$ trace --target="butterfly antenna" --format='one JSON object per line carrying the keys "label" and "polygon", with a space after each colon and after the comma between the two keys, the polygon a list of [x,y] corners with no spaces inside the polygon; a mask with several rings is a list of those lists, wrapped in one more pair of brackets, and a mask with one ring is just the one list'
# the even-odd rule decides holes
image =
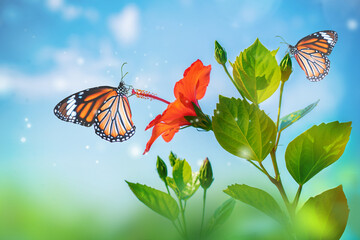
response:
{"label": "butterfly antenna", "polygon": [[123,68],[126,63],[127,65],[127,62],[124,62],[121,67],[121,81],[122,83],[124,78],[128,73],[127,71],[124,76],[123,72]]}
{"label": "butterfly antenna", "polygon": [[285,44],[289,46],[291,45],[287,43],[283,37],[279,36],[274,36],[279,38],[284,42],[279,42]]}

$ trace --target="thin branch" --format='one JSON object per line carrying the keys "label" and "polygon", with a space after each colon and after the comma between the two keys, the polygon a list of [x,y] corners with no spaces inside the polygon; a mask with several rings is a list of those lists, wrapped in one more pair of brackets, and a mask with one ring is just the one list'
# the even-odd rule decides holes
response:
{"label": "thin branch", "polygon": [[243,95],[241,91],[230,74],[227,69],[226,65],[224,64],[222,65],[225,71],[228,76],[239,92],[242,98],[246,101],[246,99]]}

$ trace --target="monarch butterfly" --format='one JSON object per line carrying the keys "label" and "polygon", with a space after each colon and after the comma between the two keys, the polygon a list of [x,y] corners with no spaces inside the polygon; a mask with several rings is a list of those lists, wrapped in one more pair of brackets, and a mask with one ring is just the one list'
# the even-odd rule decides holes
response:
{"label": "monarch butterfly", "polygon": [[94,123],[95,133],[105,140],[112,142],[122,142],[127,140],[134,135],[136,127],[133,123],[132,118],[131,111],[127,95],[131,87],[127,87],[123,81],[123,76],[118,87],[117,88],[106,86],[91,88],[75,93],[64,99],[55,106],[54,110],[54,114],[61,120],[78,124],[88,127],[92,126]]}
{"label": "monarch butterfly", "polygon": [[301,39],[295,46],[289,45],[290,52],[295,58],[300,66],[304,71],[307,78],[311,81],[319,81],[323,79],[328,73],[330,68],[330,62],[327,56],[331,53],[338,39],[338,35],[336,31],[326,30],[313,33]]}

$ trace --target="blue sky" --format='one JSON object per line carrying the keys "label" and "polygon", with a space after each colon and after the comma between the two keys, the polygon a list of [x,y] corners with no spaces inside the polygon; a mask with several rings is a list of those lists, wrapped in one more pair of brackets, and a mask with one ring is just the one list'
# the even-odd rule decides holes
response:
{"label": "blue sky", "polygon": [[[0,138],[0,178],[4,182],[11,181],[27,188],[33,194],[41,197],[50,189],[57,197],[55,189],[59,188],[68,193],[66,203],[76,201],[94,206],[110,215],[123,210],[128,206],[138,207],[123,180],[145,182],[156,187],[161,184],[154,176],[156,155],[166,157],[171,150],[188,159],[194,168],[206,157],[210,158],[217,173],[216,186],[219,190],[234,182],[249,183],[257,171],[244,161],[233,156],[221,149],[211,132],[206,134],[190,128],[179,132],[169,144],[161,140],[155,142],[149,154],[141,156],[151,132],[143,130],[150,121],[167,107],[161,102],[129,98],[137,131],[133,138],[126,142],[110,144],[94,134],[94,129],[60,121],[53,115],[53,107],[66,96],[86,88],[104,85],[117,86],[121,77],[120,66],[126,61],[125,71],[130,72],[124,80],[135,87],[152,92],[170,101],[174,100],[173,85],[182,77],[183,71],[197,59],[201,59],[205,65],[212,65],[211,79],[207,94],[199,103],[207,114],[212,114],[219,94],[238,97],[237,92],[213,57],[214,40],[218,40],[228,52],[229,61],[234,61],[236,56],[258,38],[269,49],[279,48],[278,59],[283,56],[287,48],[276,35],[280,35],[292,45],[308,34],[321,30],[333,29],[339,33],[339,40],[330,57],[331,67],[329,75],[319,83],[310,83],[294,60],[294,73],[285,87],[283,110],[283,115],[302,108],[320,98],[320,103],[311,114],[289,129],[282,137],[284,147],[279,149],[279,154],[283,154],[286,144],[296,136],[314,124],[333,121],[353,121],[353,131],[344,158],[312,180],[316,186],[304,190],[304,196],[311,196],[343,182],[346,194],[360,194],[355,186],[360,178],[354,174],[358,171],[359,117],[358,105],[360,101],[358,73],[360,4],[357,0],[348,0],[340,2],[334,0],[294,1],[263,0],[257,1],[232,1],[218,0],[204,1],[182,0],[167,1],[23,0],[1,0],[0,7],[0,98],[2,132]],[[275,118],[278,93],[261,105],[271,117]],[[287,187],[295,187],[286,170],[282,161],[280,167],[288,181]],[[260,188],[265,183],[265,178],[257,181]],[[351,176],[344,180],[343,175]]]}

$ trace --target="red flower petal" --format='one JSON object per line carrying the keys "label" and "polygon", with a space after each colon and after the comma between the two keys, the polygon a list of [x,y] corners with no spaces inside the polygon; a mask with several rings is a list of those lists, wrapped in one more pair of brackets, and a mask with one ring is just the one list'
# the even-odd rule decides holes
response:
{"label": "red flower petal", "polygon": [[156,139],[160,136],[167,142],[171,141],[174,136],[179,130],[181,126],[186,126],[191,124],[185,119],[185,116],[196,116],[196,114],[192,103],[198,104],[198,100],[202,98],[205,94],[210,78],[211,65],[205,66],[203,64],[200,60],[196,60],[184,73],[184,77],[175,84],[174,90],[174,94],[176,98],[175,102],[170,103],[164,112],[149,123],[145,130],[154,127],[152,131],[152,135],[147,144],[144,153],[148,152]]}

